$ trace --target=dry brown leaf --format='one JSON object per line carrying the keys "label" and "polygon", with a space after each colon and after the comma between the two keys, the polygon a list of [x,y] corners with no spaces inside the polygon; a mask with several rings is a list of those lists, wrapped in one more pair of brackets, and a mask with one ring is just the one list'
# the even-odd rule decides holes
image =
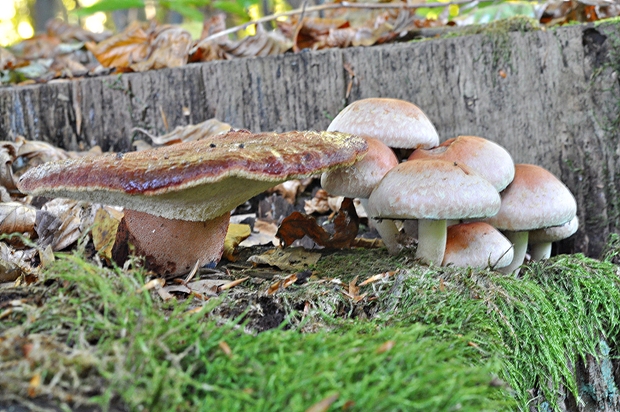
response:
{"label": "dry brown leaf", "polygon": [[18,202],[8,202],[4,203],[0,203],[0,234],[23,233],[31,237],[35,234],[36,209],[34,207]]}
{"label": "dry brown leaf", "polygon": [[345,198],[339,211],[334,220],[334,235],[328,233],[323,227],[319,226],[313,217],[294,212],[283,220],[276,235],[285,246],[289,246],[296,240],[308,235],[316,244],[329,248],[348,248],[357,235],[359,227],[359,222],[352,199]]}
{"label": "dry brown leaf", "polygon": [[44,163],[54,161],[67,159],[69,157],[66,151],[48,143],[40,141],[28,140],[19,135],[16,139],[15,144],[17,150],[16,157],[20,160],[21,166],[18,175],[22,173],[26,170]]}
{"label": "dry brown leaf", "polygon": [[224,286],[228,283],[226,280],[218,279],[202,279],[184,285],[189,289],[187,293],[191,293],[208,296],[217,296],[217,293],[220,287]]}
{"label": "dry brown leaf", "polygon": [[[72,200],[70,199],[57,198],[47,202],[46,204],[42,206],[41,211],[46,212],[56,217],[60,221],[60,225],[55,229],[53,229],[56,223],[47,227],[43,227],[43,221],[39,219],[35,228],[40,238],[39,244],[43,247],[48,245],[50,233],[52,237],[51,243],[52,247],[55,251],[61,250],[66,248],[75,242],[86,232],[92,227],[97,211],[102,206],[98,205],[92,205],[86,202]],[[42,236],[43,231],[47,236]]]}
{"label": "dry brown leaf", "polygon": [[0,282],[6,282],[13,281],[20,277],[23,274],[31,274],[36,273],[31,264],[32,260],[37,254],[37,249],[15,250],[4,242],[0,242]]}
{"label": "dry brown leaf", "polygon": [[41,249],[38,250],[38,253],[40,261],[40,266],[42,267],[46,267],[50,265],[51,263],[55,261],[55,257],[51,245],[49,245],[45,248]]}
{"label": "dry brown leaf", "polygon": [[225,239],[224,244],[223,258],[224,258],[234,263],[237,259],[237,248],[241,242],[247,238],[251,235],[251,227],[246,224],[238,224],[230,223],[228,229]]}
{"label": "dry brown leaf", "polygon": [[200,39],[190,52],[189,62],[204,62],[216,60],[222,60],[226,58],[225,51],[218,45],[218,39],[209,41],[203,40],[211,35],[217,33],[226,29],[225,18],[225,13],[220,13],[208,19],[204,19],[202,33]]}
{"label": "dry brown leaf", "polygon": [[180,27],[170,26],[162,26],[153,34],[154,38],[150,48],[150,52],[147,59],[128,65],[132,70],[139,72],[154,69],[181,67],[187,63],[192,40],[190,33]]}
{"label": "dry brown leaf", "polygon": [[267,291],[267,295],[271,295],[273,294],[280,289],[284,289],[293,284],[298,280],[297,274],[293,274],[289,275],[283,279],[279,280],[275,282],[270,285]]}
{"label": "dry brown leaf", "polygon": [[277,246],[279,245],[279,241],[276,235],[278,227],[275,223],[260,219],[255,219],[254,228],[250,236],[238,245],[242,247],[249,247],[259,245],[270,245]]}
{"label": "dry brown leaf", "polygon": [[95,250],[98,252],[99,256],[103,257],[109,264],[112,259],[112,251],[115,241],[118,227],[123,216],[123,212],[113,207],[108,206],[104,206],[96,212],[91,233]]}
{"label": "dry brown leaf", "polygon": [[327,412],[330,408],[333,403],[339,398],[339,394],[337,392],[336,394],[330,395],[308,408],[305,412]]}
{"label": "dry brown leaf", "polygon": [[262,25],[257,25],[256,35],[252,36],[246,37],[239,41],[233,41],[225,39],[217,43],[225,53],[228,59],[243,57],[258,57],[283,54],[286,51],[292,48],[293,44],[280,33],[275,31],[267,32],[263,29]]}
{"label": "dry brown leaf", "polygon": [[218,344],[218,345],[225,355],[229,357],[229,358],[232,357],[232,351],[229,345],[224,341],[220,341]]}
{"label": "dry brown leaf", "polygon": [[328,200],[329,196],[327,192],[323,189],[319,189],[311,200],[306,200],[305,202],[304,209],[305,213],[309,215],[313,213],[324,214],[331,210],[329,204]]}
{"label": "dry brown leaf", "polygon": [[20,58],[27,60],[46,59],[53,58],[56,53],[57,46],[61,44],[61,40],[57,37],[46,34],[40,34],[25,40],[12,47],[12,52]]}
{"label": "dry brown leaf", "polygon": [[392,340],[388,340],[379,346],[375,352],[378,354],[381,354],[389,351],[395,346],[396,342]]}
{"label": "dry brown leaf", "polygon": [[154,145],[162,145],[183,142],[194,141],[209,138],[219,134],[223,134],[231,130],[231,126],[214,118],[212,118],[203,122],[193,125],[184,126],[175,128],[172,132],[159,137],[149,135]]}
{"label": "dry brown leaf", "polygon": [[141,287],[136,290],[136,293],[140,293],[149,290],[162,288],[165,284],[165,279],[161,278],[156,278],[158,279],[153,279],[148,282]]}
{"label": "dry brown leaf", "polygon": [[398,272],[394,271],[389,271],[387,272],[386,272],[374,275],[365,280],[361,283],[359,285],[360,287],[380,280],[384,280],[392,276],[396,273]]}
{"label": "dry brown leaf", "polygon": [[147,59],[151,51],[150,40],[152,29],[145,29],[141,23],[137,22],[133,22],[124,31],[96,44],[89,42],[85,44],[87,48],[97,59],[104,67],[121,68],[129,68],[130,65],[143,61]]}
{"label": "dry brown leaf", "polygon": [[276,249],[270,250],[260,255],[254,255],[248,258],[248,262],[254,263],[256,265],[267,265],[276,267],[282,270],[293,271],[299,271],[307,269],[310,266],[316,264],[321,257],[321,253],[310,252],[302,248],[293,248],[288,250]]}
{"label": "dry brown leaf", "polygon": [[11,52],[6,49],[2,47],[0,47],[0,70],[5,70],[13,68],[17,65],[17,59]]}

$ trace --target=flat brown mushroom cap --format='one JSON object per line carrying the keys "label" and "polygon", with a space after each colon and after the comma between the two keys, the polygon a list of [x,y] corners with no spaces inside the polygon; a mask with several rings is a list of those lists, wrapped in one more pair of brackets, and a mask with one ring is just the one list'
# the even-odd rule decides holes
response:
{"label": "flat brown mushroom cap", "polygon": [[167,218],[200,221],[220,216],[270,187],[287,180],[319,174],[339,165],[350,165],[363,156],[368,148],[364,139],[343,133],[301,131],[253,134],[246,131],[233,131],[206,139],[137,152],[113,154],[48,163],[30,170],[20,178],[19,187],[23,193],[52,197],[63,197],[121,206]]}

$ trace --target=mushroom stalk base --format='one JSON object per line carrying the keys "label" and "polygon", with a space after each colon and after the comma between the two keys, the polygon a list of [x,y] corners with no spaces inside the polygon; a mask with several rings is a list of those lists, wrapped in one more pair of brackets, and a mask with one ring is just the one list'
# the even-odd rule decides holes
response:
{"label": "mushroom stalk base", "polygon": [[129,209],[125,209],[123,218],[118,228],[116,239],[112,254],[113,260],[122,266],[130,253],[144,258],[146,268],[164,276],[174,276],[189,272],[198,261],[199,267],[211,264],[216,265],[221,258],[230,218],[230,213],[202,222],[197,222],[174,219],[169,219]]}
{"label": "mushroom stalk base", "polygon": [[[402,249],[402,245],[397,241],[400,233],[393,220],[389,219],[377,219],[369,217],[384,243],[390,255],[397,255]],[[365,210],[368,211],[368,199],[360,199],[360,203]]]}
{"label": "mushroom stalk base", "polygon": [[446,220],[426,220],[422,219],[418,221],[418,245],[416,255],[423,263],[430,264],[441,265],[444,257],[447,234],[447,230]]}
{"label": "mushroom stalk base", "polygon": [[513,259],[511,263],[507,266],[498,270],[505,274],[513,273],[517,276],[519,272],[519,268],[523,263],[525,258],[527,247],[529,232],[527,231],[504,231],[503,233],[513,245],[514,250]]}
{"label": "mushroom stalk base", "polygon": [[532,261],[536,261],[548,259],[551,255],[552,247],[552,242],[543,242],[545,243],[530,244],[530,254]]}

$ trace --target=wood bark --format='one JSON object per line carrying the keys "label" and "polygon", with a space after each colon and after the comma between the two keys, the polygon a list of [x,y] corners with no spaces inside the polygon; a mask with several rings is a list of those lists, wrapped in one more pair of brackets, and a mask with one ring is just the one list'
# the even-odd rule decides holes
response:
{"label": "wood bark", "polygon": [[9,138],[19,135],[52,143],[70,149],[83,149],[98,144],[105,150],[131,151],[131,140],[145,138],[133,129],[138,127],[157,134],[214,117],[238,127],[257,131],[326,128],[333,117],[347,104],[357,99],[380,96],[400,98],[414,102],[424,110],[435,124],[443,140],[462,134],[480,135],[506,146],[518,163],[534,163],[549,169],[568,185],[577,199],[581,223],[579,232],[560,246],[561,252],[580,252],[597,257],[611,233],[620,232],[620,81],[620,23],[596,26],[578,26],[526,33],[484,34],[376,47],[343,49],[188,65],[182,68],[84,79],[52,81],[46,84],[0,89],[0,137]]}

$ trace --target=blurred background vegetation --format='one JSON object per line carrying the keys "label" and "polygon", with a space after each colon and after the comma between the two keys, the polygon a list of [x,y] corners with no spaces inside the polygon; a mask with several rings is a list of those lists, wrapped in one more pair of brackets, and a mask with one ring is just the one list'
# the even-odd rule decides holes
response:
{"label": "blurred background vegetation", "polygon": [[[1,0],[0,15],[0,46],[4,47],[9,46],[45,30],[45,23],[52,18],[59,18],[71,24],[78,24],[92,32],[99,33],[107,30],[115,32],[121,31],[130,21],[155,19],[160,22],[181,25],[196,38],[200,35],[204,18],[222,11],[228,15],[230,24],[239,24],[269,14],[282,12],[299,6],[301,0]],[[250,27],[244,34],[249,35],[253,34],[254,28]]]}

